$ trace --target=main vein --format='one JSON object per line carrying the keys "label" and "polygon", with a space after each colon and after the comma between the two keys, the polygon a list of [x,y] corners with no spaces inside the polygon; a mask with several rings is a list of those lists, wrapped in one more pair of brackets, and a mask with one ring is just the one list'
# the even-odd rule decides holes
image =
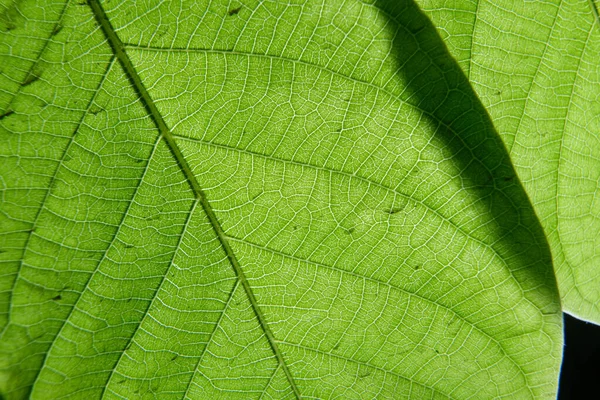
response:
{"label": "main vein", "polygon": [[189,183],[196,199],[202,206],[223,249],[250,301],[252,308],[267,339],[297,399],[300,399],[300,394],[295,382],[262,312],[246,277],[205,194],[178,146],[172,134],[142,82],[126,52],[123,44],[113,28],[98,0],[88,0],[95,17],[120,63],[143,104],[182,170],[186,179]]}

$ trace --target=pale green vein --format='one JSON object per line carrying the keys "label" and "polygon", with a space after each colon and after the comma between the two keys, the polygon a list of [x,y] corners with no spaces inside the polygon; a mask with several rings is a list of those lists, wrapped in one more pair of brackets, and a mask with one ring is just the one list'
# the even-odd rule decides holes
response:
{"label": "pale green vein", "polygon": [[[78,298],[69,311],[69,313],[64,319],[58,332],[54,337],[47,350],[44,356],[43,362],[37,372],[36,376],[32,381],[33,383],[30,394],[34,393],[36,383],[38,382],[38,379],[46,365],[55,345],[71,318],[78,306],[86,290],[91,290],[90,285],[95,275],[100,273],[100,267],[107,257],[108,252],[115,242],[134,201],[128,203],[127,208],[123,213],[117,229],[112,237],[111,241],[106,248],[94,271],[89,276]],[[150,163],[150,160],[159,142],[160,141],[156,140],[153,147],[152,154],[150,154],[148,163],[147,163],[143,173],[139,180],[135,189],[135,193],[137,193],[148,171]],[[114,64],[115,59],[113,58],[96,93],[99,92],[103,82],[109,74],[110,70]],[[93,101],[90,101],[90,105],[94,102]],[[63,154],[67,154],[66,150]]]}
{"label": "pale green vein", "polygon": [[[162,276],[159,284],[154,293],[154,294],[145,311],[142,320],[137,325],[134,331],[131,335],[124,349],[129,349],[132,343],[135,343],[135,337],[144,323],[159,294],[162,289],[167,276],[171,268],[174,264],[174,260],[177,255],[178,251],[181,247],[181,243],[188,229],[190,221],[196,209],[198,202],[193,202],[189,211],[182,231],[179,237],[179,240],[175,249],[174,250],[169,263],[167,269]],[[102,398],[108,389],[118,367],[121,362],[126,351],[127,350],[121,352],[117,361],[112,369],[100,396]],[[147,165],[150,165],[151,161],[150,159]],[[160,143],[158,140],[156,144]]]}
{"label": "pale green vein", "polygon": [[10,292],[9,308],[7,321],[4,327],[0,333],[1,340],[11,323],[12,305],[12,298],[14,295],[16,284],[22,269],[26,254],[30,244],[34,229],[38,222],[48,200],[60,169],[64,168],[65,158],[74,142],[77,132],[82,124],[91,107],[95,100],[100,89],[104,83],[116,59],[112,58],[107,65],[105,73],[100,81],[94,94],[90,99],[86,107],[86,111],[82,115],[73,132],[66,146],[50,180],[46,191],[29,230],[21,255],[18,268],[15,275]]}
{"label": "pale green vein", "polygon": [[595,3],[594,0],[589,0],[589,2],[592,12],[594,15],[596,24],[597,24],[600,29],[600,15],[597,8]]}
{"label": "pale green vein", "polygon": [[425,201],[414,197],[397,189],[375,180],[368,178],[356,173],[352,173],[342,170],[335,169],[306,162],[298,161],[273,155],[265,154],[249,150],[237,148],[227,145],[184,136],[174,135],[180,139],[194,143],[198,143],[212,147],[247,154],[253,157],[259,157],[286,164],[296,165],[305,168],[310,168],[340,175],[350,179],[355,179],[365,183],[370,186],[378,187],[386,191],[403,198],[407,201],[425,208],[429,212],[451,225],[454,229],[462,234],[467,238],[486,248],[490,249],[498,259],[506,268],[510,268],[507,262],[493,245],[485,242],[452,220],[453,216],[446,216]]}
{"label": "pale green vein", "polygon": [[[27,233],[27,238],[23,247],[19,261],[19,265],[16,272],[9,294],[9,308],[6,323],[0,332],[0,340],[10,324],[11,317],[12,299],[17,280],[22,268],[25,255],[30,243],[34,228],[39,220],[40,215],[49,196],[50,190],[49,188],[44,195],[44,197],[31,225],[31,229]],[[48,188],[52,187],[57,175],[59,169],[64,162],[64,157],[72,143],[77,130],[82,123],[84,117],[83,115],[69,140],[67,147],[58,163],[50,182]],[[14,100],[21,92],[25,85],[19,85],[18,89],[13,95],[7,106],[6,110],[3,109],[2,116],[5,116],[12,112],[11,107]],[[28,72],[28,76],[40,61],[51,40],[46,40],[43,45],[35,62],[31,66]],[[65,3],[50,35],[52,37],[57,28],[61,23],[65,13],[67,3]],[[96,95],[93,95],[86,108],[88,111],[94,101]],[[106,76],[105,74],[98,87],[100,87]],[[106,70],[110,69],[111,60]]]}
{"label": "pale green vein", "polygon": [[[580,73],[582,61],[588,44],[592,35],[594,24],[592,24],[588,33],[588,38],[581,50],[581,54],[578,58],[577,66],[575,74],[575,79],[572,84],[562,129],[563,134],[559,142],[557,153],[557,166],[555,172],[555,189],[554,208],[557,215],[559,214],[559,187],[558,183],[560,179],[561,165],[564,161],[565,157],[563,156],[564,144],[564,134],[567,130],[568,117],[571,112],[571,108],[574,103],[574,95],[577,79],[580,79]],[[574,273],[571,273],[572,285],[564,294],[565,298],[569,294],[574,290],[583,302],[596,309],[600,309],[600,305],[588,300],[587,296],[583,293]],[[565,253],[563,235],[561,234],[560,225],[561,219],[557,218],[556,230],[558,237],[557,246],[564,257],[564,262],[570,271],[576,270]],[[590,0],[591,7],[596,17],[595,21],[600,25],[600,19],[593,0]],[[571,310],[565,307],[565,311],[569,313],[575,312]]]}
{"label": "pale green vein", "polygon": [[308,347],[302,344],[284,341],[279,343],[300,349],[304,351],[328,356],[329,357],[338,359],[353,364],[362,365],[377,371],[385,375],[390,375],[400,380],[404,380],[421,387],[428,389],[434,393],[438,393],[446,398],[451,398],[449,395],[436,388],[417,381],[415,379],[404,376],[398,373],[383,369],[368,362],[362,362],[342,355]]}
{"label": "pale green vein", "polygon": [[277,359],[283,370],[296,398],[300,399],[300,394],[289,369],[262,312],[246,277],[205,194],[176,143],[174,138],[157,108],[153,100],[144,86],[141,79],[125,51],[125,47],[112,26],[98,0],[88,0],[95,17],[136,92],[147,111],[179,165],[197,200],[202,206],[220,243],[224,250],[252,306],[254,312]]}
{"label": "pale green vein", "polygon": [[[434,305],[436,308],[440,308],[450,313],[493,342],[499,348],[502,353],[521,373],[524,379],[527,380],[527,375],[514,357],[505,347],[501,340],[498,339],[465,316],[459,313],[455,310],[438,299],[431,299],[422,295],[385,281],[343,269],[334,265],[329,265],[308,259],[304,259],[266,246],[254,243],[246,239],[241,239],[233,237],[229,237],[230,240],[236,241],[263,251],[269,252],[290,260],[315,266],[315,267],[337,272],[341,275],[346,275],[361,279],[375,284],[384,287],[389,291],[394,290]],[[497,316],[490,316],[491,319]],[[506,339],[509,341],[512,337]]]}
{"label": "pale green vein", "polygon": [[262,400],[264,398],[265,392],[266,394],[269,387],[270,387],[276,375],[279,370],[279,364],[273,371],[269,380],[265,386],[265,389],[261,395],[258,399],[258,400]]}
{"label": "pale green vein", "polygon": [[[188,395],[191,387],[192,387],[196,374],[199,368],[203,358],[209,346],[212,342],[215,335],[230,305],[235,293],[238,288],[239,284],[239,279],[233,286],[229,294],[227,301],[224,306],[217,321],[215,322],[213,331],[211,332],[209,337],[204,348],[198,358],[195,368],[189,381],[185,392],[183,398],[188,400],[189,396]],[[277,370],[277,368],[274,369]]]}
{"label": "pale green vein", "polygon": [[[25,79],[28,80],[35,68],[39,64],[42,59],[42,56],[45,52],[52,38],[58,33],[58,29],[62,23],[68,3],[69,2],[65,2],[61,10],[58,18],[53,26],[52,31],[51,30],[47,40],[45,40],[38,54],[37,59],[33,62],[28,70],[27,74]],[[12,95],[11,93],[11,98],[5,110],[3,110],[3,117],[11,110],[11,106],[14,100],[21,92],[23,88],[27,86],[23,81],[18,87],[16,91]],[[3,87],[2,92],[6,93]]]}
{"label": "pale green vein", "polygon": [[477,29],[477,25],[479,21],[478,14],[479,8],[482,1],[478,0],[476,6],[473,18],[472,27],[472,34],[470,38],[469,58],[468,69],[465,74],[467,79],[471,80],[471,73],[473,66],[473,59],[475,40],[475,33]]}
{"label": "pale green vein", "polygon": [[[512,135],[510,145],[506,139],[505,143],[510,156],[514,158],[513,151],[515,143],[518,143],[517,138],[520,134],[529,134],[529,132],[523,132],[521,129],[529,104],[534,101],[532,98],[531,94],[533,87],[536,83],[540,74],[540,71],[548,49],[548,46],[544,46],[542,53],[539,58],[527,90],[527,95],[520,113],[520,116],[514,135]],[[547,36],[548,41],[552,38],[557,24],[557,20],[562,2],[556,8],[556,13],[553,20],[551,28]]]}

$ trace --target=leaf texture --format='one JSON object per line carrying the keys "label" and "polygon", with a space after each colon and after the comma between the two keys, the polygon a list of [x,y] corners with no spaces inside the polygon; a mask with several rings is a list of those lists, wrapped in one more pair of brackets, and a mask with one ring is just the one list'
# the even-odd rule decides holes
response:
{"label": "leaf texture", "polygon": [[551,248],[564,311],[583,319],[600,325],[600,195],[600,71],[600,19],[598,15],[598,3],[591,0],[529,3],[517,2],[508,9],[503,3],[488,1],[455,2],[428,0],[419,1],[445,38],[451,52],[457,59],[492,117],[499,132],[510,152],[511,158],[544,227]]}
{"label": "leaf texture", "polygon": [[461,398],[550,398],[555,396],[562,344],[561,311],[546,238],[495,129],[458,64],[451,58],[434,28],[413,2],[249,2],[79,3],[25,1],[4,6],[0,102],[2,201],[0,248],[3,266],[0,284],[0,393],[7,398]]}

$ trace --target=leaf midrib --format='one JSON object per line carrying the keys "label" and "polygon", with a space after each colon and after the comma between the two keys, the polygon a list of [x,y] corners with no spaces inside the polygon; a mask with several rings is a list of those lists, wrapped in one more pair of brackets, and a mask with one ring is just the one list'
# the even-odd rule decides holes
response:
{"label": "leaf midrib", "polygon": [[96,20],[120,63],[144,107],[153,121],[181,169],[192,190],[197,202],[202,206],[219,241],[243,288],[260,325],[279,364],[282,368],[287,379],[297,399],[301,399],[299,391],[271,330],[259,306],[255,296],[237,258],[234,253],[216,216],[204,192],[176,143],[172,134],[153,100],[144,86],[141,79],[125,51],[125,47],[116,33],[98,0],[89,0],[89,4]]}

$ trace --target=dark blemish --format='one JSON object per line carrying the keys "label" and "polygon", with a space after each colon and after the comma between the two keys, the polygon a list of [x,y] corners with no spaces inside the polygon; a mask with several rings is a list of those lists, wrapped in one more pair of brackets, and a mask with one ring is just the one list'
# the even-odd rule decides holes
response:
{"label": "dark blemish", "polygon": [[352,234],[355,230],[355,228],[353,227],[346,230],[347,235],[348,234]]}
{"label": "dark blemish", "polygon": [[125,382],[125,380],[124,379],[119,381],[116,383],[121,384]]}
{"label": "dark blemish", "polygon": [[259,192],[253,195],[252,196],[249,200],[251,202],[253,202],[259,197],[263,194],[263,192]]}
{"label": "dark blemish", "polygon": [[127,249],[133,248],[134,246],[130,244],[127,244],[123,246]]}
{"label": "dark blemish", "polygon": [[439,353],[439,352],[436,348],[435,351],[438,355]]}
{"label": "dark blemish", "polygon": [[545,316],[556,315],[556,312],[547,312],[543,311],[540,313]]}
{"label": "dark blemish", "polygon": [[62,29],[64,27],[60,24],[56,24],[52,32],[51,33],[51,37],[52,37],[56,36]]}
{"label": "dark blemish", "polygon": [[128,303],[132,301],[132,298],[128,298],[127,300],[127,304]]}
{"label": "dark blemish", "polygon": [[60,294],[52,298],[52,300],[57,301],[61,300],[62,298],[62,297]]}
{"label": "dark blemish", "polygon": [[173,361],[179,356],[177,355],[175,355],[169,360]]}
{"label": "dark blemish", "polygon": [[12,23],[13,22],[8,22],[6,25],[6,32],[9,32],[17,28],[16,24]]}
{"label": "dark blemish", "polygon": [[504,177],[503,180],[507,182],[513,180],[514,176],[510,176],[508,177]]}
{"label": "dark blemish", "polygon": [[293,225],[293,230],[297,230],[298,228],[298,227],[296,224],[294,227]]}
{"label": "dark blemish", "polygon": [[370,374],[371,376],[371,372],[367,370],[368,371],[362,372],[359,373],[359,378],[364,378],[369,376]]}
{"label": "dark blemish", "polygon": [[145,161],[142,159],[138,159],[134,162],[139,163],[141,163]]}
{"label": "dark blemish", "polygon": [[235,15],[239,13],[242,7],[243,6],[239,6],[239,7],[232,9],[231,8],[228,12],[228,15],[231,16]]}
{"label": "dark blemish", "polygon": [[402,209],[402,208],[397,207],[386,210],[385,211],[385,212],[391,215],[395,214],[403,210]]}
{"label": "dark blemish", "polygon": [[419,270],[420,268],[420,266],[418,265],[414,267],[415,270]]}
{"label": "dark blemish", "polygon": [[21,86],[25,87],[31,84],[40,79],[40,78],[37,74],[31,73],[29,73],[27,77],[23,83],[22,82]]}
{"label": "dark blemish", "polygon": [[340,345],[338,342],[333,348],[332,350],[337,350],[340,346]]}
{"label": "dark blemish", "polygon": [[414,35],[416,35],[425,29],[425,25],[419,25],[421,26],[411,27],[409,28],[410,32]]}
{"label": "dark blemish", "polygon": [[158,38],[162,38],[163,36],[169,32],[169,27],[163,24],[159,29],[157,36]]}
{"label": "dark blemish", "polygon": [[7,111],[0,115],[0,120],[4,119],[4,118],[9,116],[15,113],[14,112],[14,111],[9,109],[8,111],[7,109]]}
{"label": "dark blemish", "polygon": [[68,154],[65,154],[64,161],[66,163],[72,160],[73,157]]}

